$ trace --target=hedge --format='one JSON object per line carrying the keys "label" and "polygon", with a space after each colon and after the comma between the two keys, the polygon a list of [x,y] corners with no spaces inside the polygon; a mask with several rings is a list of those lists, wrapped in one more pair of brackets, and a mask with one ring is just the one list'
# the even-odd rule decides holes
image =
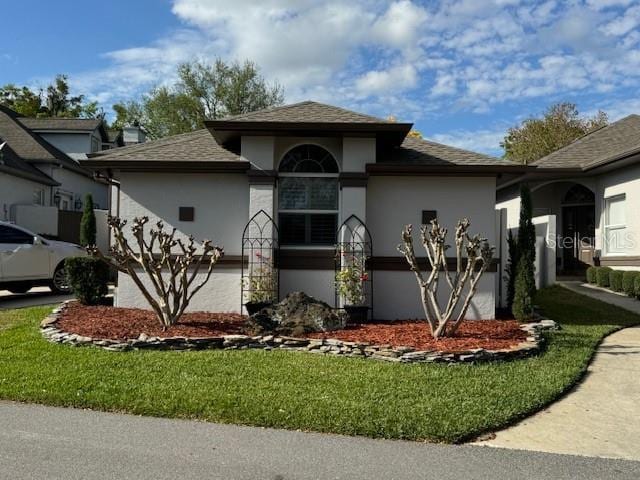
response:
{"label": "hedge", "polygon": [[623,292],[630,297],[636,297],[635,286],[636,277],[640,276],[640,272],[636,271],[626,271],[623,273],[622,286]]}
{"label": "hedge", "polygon": [[613,270],[609,267],[599,267],[596,274],[597,280],[597,285],[604,288],[608,288],[610,284],[609,274]]}
{"label": "hedge", "polygon": [[610,289],[616,292],[623,292],[623,277],[624,271],[620,270],[612,270],[609,274],[609,281]]}
{"label": "hedge", "polygon": [[65,260],[65,268],[70,287],[73,293],[80,302],[87,305],[95,305],[101,303],[108,291],[109,267],[106,262],[98,258],[92,257],[72,257]]}
{"label": "hedge", "polygon": [[586,272],[586,274],[587,282],[591,284],[596,284],[597,282],[597,272],[599,267],[593,266],[589,266]]}

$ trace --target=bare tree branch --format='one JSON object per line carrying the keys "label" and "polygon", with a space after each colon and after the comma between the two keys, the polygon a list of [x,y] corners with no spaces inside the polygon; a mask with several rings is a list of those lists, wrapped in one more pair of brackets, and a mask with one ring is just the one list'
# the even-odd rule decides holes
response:
{"label": "bare tree branch", "polygon": [[[401,234],[402,242],[398,247],[399,252],[403,254],[415,276],[419,287],[424,312],[434,338],[453,335],[463,320],[477,290],[478,282],[492,261],[494,248],[489,245],[486,239],[476,235],[471,238],[468,234],[470,220],[464,219],[458,222],[455,231],[456,271],[452,277],[447,264],[446,252],[450,247],[446,243],[447,229],[440,226],[437,220],[432,220],[431,227],[422,226],[420,232],[421,241],[425,250],[431,271],[426,279],[421,270],[414,251],[411,225],[406,225]],[[438,284],[442,275],[450,289],[449,297],[443,310],[438,299]],[[455,319],[454,315],[463,295],[467,287],[465,299]],[[462,256],[466,252],[466,259]]]}
{"label": "bare tree branch", "polygon": [[[213,245],[209,239],[202,242],[200,256],[192,236],[187,245],[180,239],[175,239],[176,228],[166,231],[163,222],[157,222],[156,227],[148,231],[148,242],[145,233],[145,226],[150,220],[146,217],[134,218],[131,230],[137,249],[132,248],[124,233],[124,228],[128,221],[109,216],[108,223],[113,233],[114,242],[108,257],[94,247],[89,252],[100,257],[120,271],[129,275],[156,314],[164,329],[176,323],[185,311],[194,295],[208,282],[217,263],[224,255],[223,248]],[[195,288],[191,288],[203,263],[208,265],[204,278]],[[141,278],[140,272],[144,273],[150,282],[154,295]],[[178,254],[172,253],[177,246]]]}

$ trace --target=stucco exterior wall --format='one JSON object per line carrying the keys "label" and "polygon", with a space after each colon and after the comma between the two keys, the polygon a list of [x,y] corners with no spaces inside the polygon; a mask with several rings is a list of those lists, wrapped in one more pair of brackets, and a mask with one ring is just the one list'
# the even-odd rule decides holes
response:
{"label": "stucco exterior wall", "polygon": [[392,256],[399,255],[396,248],[399,242],[402,228],[407,224],[413,224],[416,232],[421,223],[423,210],[436,210],[440,224],[453,232],[459,219],[468,218],[471,222],[471,233],[481,233],[491,244],[495,246],[495,177],[393,177],[374,176],[370,178],[367,190],[367,223],[373,238],[375,255]]}
{"label": "stucco exterior wall", "polygon": [[[372,235],[374,256],[401,256],[396,247],[400,242],[401,229],[407,224],[413,224],[416,237],[421,223],[423,210],[436,210],[440,223],[448,229],[451,236],[459,219],[468,218],[472,222],[471,233],[483,234],[492,245],[496,245],[495,177],[387,177],[375,176],[370,178],[367,191],[367,223]],[[422,318],[424,314],[421,306],[419,292],[413,273],[409,271],[376,271],[374,275],[374,290],[375,316],[380,319],[413,318]],[[479,285],[478,292],[468,313],[468,318],[494,318],[495,311],[496,280],[493,273],[486,273]],[[416,244],[417,255],[423,256],[420,245]],[[446,294],[444,287],[441,293],[443,300]]]}
{"label": "stucco exterior wall", "polygon": [[63,132],[59,133],[52,132],[48,133],[39,133],[40,136],[60,150],[76,159],[80,155],[84,156],[87,153],[92,152],[91,143],[92,134],[88,133],[73,133]]}
{"label": "stucco exterior wall", "polygon": [[94,205],[98,208],[106,208],[108,205],[108,185],[99,183],[85,176],[63,168],[54,168],[52,174],[53,178],[62,185],[59,188],[63,191],[72,193],[74,198],[78,197],[83,201],[86,194],[90,193],[93,197]]}
{"label": "stucco exterior wall", "polygon": [[606,247],[602,241],[604,230],[604,199],[625,193],[626,228],[627,246],[625,253],[615,253],[616,257],[625,256],[640,256],[640,217],[637,212],[640,207],[640,166],[633,165],[599,176],[596,183],[596,248],[602,250],[602,256],[607,257]]}
{"label": "stucco exterior wall", "polygon": [[[162,220],[168,228],[177,227],[179,237],[185,238],[192,234],[197,239],[210,239],[216,244],[224,247],[226,256],[240,255],[242,231],[248,219],[249,205],[249,190],[246,176],[234,174],[175,174],[121,173],[120,178],[121,185],[120,208],[120,217],[130,221],[137,216],[149,216],[151,223]],[[240,306],[240,268],[229,268],[220,266],[215,269],[213,277],[194,299],[188,311],[204,310],[213,311],[238,311]],[[120,273],[116,302],[117,306],[135,307],[145,305],[144,299],[126,275]],[[194,207],[195,218],[193,222],[179,222],[179,206]]]}
{"label": "stucco exterior wall", "polygon": [[[376,319],[385,320],[408,319],[421,319],[425,317],[421,302],[419,289],[413,273],[401,271],[376,271],[374,275],[374,314]],[[486,273],[479,282],[477,291],[467,312],[466,319],[491,319],[495,318],[496,301],[495,296],[496,273]],[[440,280],[441,287],[437,295],[441,303],[445,305],[448,298],[448,290],[445,279],[441,276]],[[460,306],[464,302],[461,299]]]}
{"label": "stucco exterior wall", "polygon": [[4,221],[13,220],[10,208],[14,205],[32,205],[34,198],[34,192],[40,190],[44,190],[44,197],[45,205],[49,205],[51,187],[25,179],[4,173],[0,173],[0,219]]}
{"label": "stucco exterior wall", "polygon": [[[193,298],[188,307],[187,312],[202,311],[229,312],[239,312],[240,306],[240,280],[241,276],[240,269],[222,268],[216,268],[209,281]],[[138,289],[129,276],[119,273],[115,306],[122,307],[149,309],[145,299],[140,293]],[[205,273],[199,273],[194,283],[195,285],[204,279]],[[141,276],[144,280],[144,285],[153,289],[145,277]]]}
{"label": "stucco exterior wall", "polygon": [[333,306],[335,301],[334,278],[334,270],[280,270],[280,294],[281,298],[287,294],[296,291],[302,291]]}

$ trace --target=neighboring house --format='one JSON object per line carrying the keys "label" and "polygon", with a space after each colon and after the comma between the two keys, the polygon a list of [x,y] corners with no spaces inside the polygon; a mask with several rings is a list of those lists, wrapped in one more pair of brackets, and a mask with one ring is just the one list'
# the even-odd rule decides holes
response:
{"label": "neighboring house", "polygon": [[554,220],[556,242],[555,255],[552,248],[545,250],[556,257],[546,263],[560,275],[584,273],[585,266],[596,263],[622,269],[640,269],[640,156],[640,115],[631,115],[580,138],[563,148],[533,163],[525,174],[502,179],[498,187],[497,208],[506,213],[506,223],[509,228],[517,227],[520,208],[519,193],[520,184],[527,183],[531,189],[534,216],[551,216]]}
{"label": "neighboring house", "polygon": [[[95,178],[93,172],[81,166],[78,161],[91,153],[124,145],[123,132],[108,132],[102,119],[50,118],[38,118],[24,117],[7,108],[0,105],[0,143],[5,145],[3,149],[4,164],[0,166],[0,220],[11,221],[41,233],[54,236],[63,235],[59,228],[59,222],[65,223],[63,227],[69,226],[66,219],[77,224],[77,215],[67,215],[53,210],[68,212],[81,212],[85,194],[91,194],[97,209],[106,209],[109,204],[109,186],[105,180]],[[75,237],[76,226],[71,226],[70,235]]]}
{"label": "neighboring house", "polygon": [[[497,244],[495,208],[497,177],[528,170],[525,166],[425,140],[406,137],[413,124],[392,122],[327,105],[305,102],[207,122],[207,129],[95,154],[79,163],[119,182],[119,194],[112,201],[112,211],[128,221],[143,214],[177,229],[182,235],[211,240],[225,248],[225,259],[215,268],[212,278],[190,305],[191,310],[240,311],[241,279],[243,260],[242,234],[250,219],[264,209],[275,221],[279,230],[279,296],[300,290],[333,304],[335,299],[334,278],[334,249],[338,227],[354,214],[365,223],[372,236],[373,316],[378,319],[415,318],[424,316],[414,275],[397,249],[404,224],[415,224],[417,254],[426,260],[418,239],[418,226],[436,216],[452,235],[458,219],[470,218],[473,232],[485,235],[491,244]],[[469,312],[469,318],[494,318],[500,272],[499,259],[484,276]],[[120,274],[116,302],[118,306],[138,307],[146,302],[128,277]]]}

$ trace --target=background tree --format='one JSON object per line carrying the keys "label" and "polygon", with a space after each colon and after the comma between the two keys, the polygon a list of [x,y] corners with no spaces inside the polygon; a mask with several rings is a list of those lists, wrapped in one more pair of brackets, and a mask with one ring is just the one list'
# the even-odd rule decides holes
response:
{"label": "background tree", "polygon": [[83,246],[91,246],[96,245],[96,220],[93,201],[91,193],[85,196],[84,209],[80,225],[80,244]]}
{"label": "background tree", "polygon": [[162,86],[154,88],[139,101],[132,101],[112,106],[117,116],[113,126],[119,127],[135,122],[144,126],[150,138],[159,138],[171,135],[189,132],[204,127],[205,119],[213,119],[245,113],[282,104],[284,100],[282,87],[278,84],[269,85],[260,74],[257,66],[251,62],[226,64],[223,60],[218,60],[212,64],[198,61],[181,64],[178,68],[178,81],[170,86]]}
{"label": "background tree", "polygon": [[606,113],[600,111],[593,117],[581,118],[575,104],[569,103],[558,103],[548,108],[541,118],[532,117],[525,120],[518,126],[509,129],[501,145],[505,152],[503,157],[516,162],[527,164],[539,159],[567,145],[582,136],[608,124],[608,118]]}
{"label": "background tree", "polygon": [[71,96],[67,75],[57,75],[53,82],[44,89],[34,91],[26,86],[19,87],[13,84],[7,84],[0,88],[0,104],[12,109],[22,115],[30,117],[58,117],[81,118],[94,118],[102,115],[96,102],[85,102],[85,95]]}
{"label": "background tree", "polygon": [[7,84],[0,88],[0,104],[9,108],[24,116],[31,117],[36,117],[41,110],[42,106],[42,101],[41,94],[34,92],[29,88],[25,86],[19,87],[13,84]]}

